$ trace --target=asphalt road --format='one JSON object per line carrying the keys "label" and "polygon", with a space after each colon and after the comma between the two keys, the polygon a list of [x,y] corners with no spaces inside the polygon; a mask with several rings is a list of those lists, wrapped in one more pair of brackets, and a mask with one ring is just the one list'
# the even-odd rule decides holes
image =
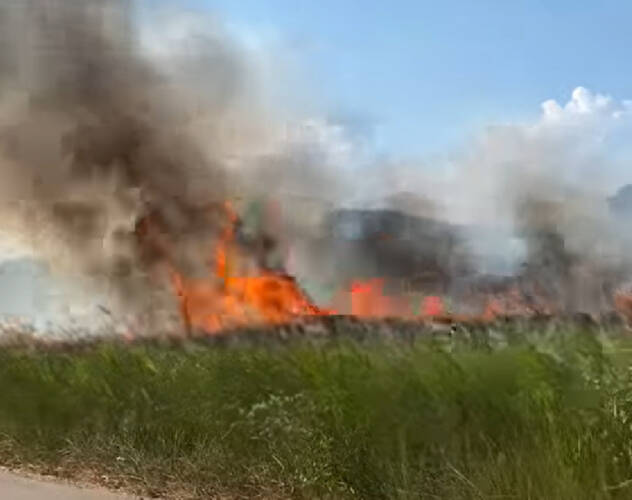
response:
{"label": "asphalt road", "polygon": [[13,500],[132,500],[139,497],[134,497],[111,493],[104,490],[84,488],[45,480],[35,479],[29,477],[25,477],[4,471],[0,471],[0,499]]}

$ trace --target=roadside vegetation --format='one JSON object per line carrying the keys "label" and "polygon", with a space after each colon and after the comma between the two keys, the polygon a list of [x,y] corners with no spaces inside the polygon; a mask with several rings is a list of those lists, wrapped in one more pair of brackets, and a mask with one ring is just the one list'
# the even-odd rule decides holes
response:
{"label": "roadside vegetation", "polygon": [[465,334],[404,342],[397,340],[348,340],[272,342],[268,345],[214,346],[200,344],[127,346],[108,341],[76,352],[6,345],[0,352],[0,461],[3,465],[99,483],[147,495],[175,498],[543,499],[591,499],[632,498],[632,353],[624,336],[573,326],[539,331],[511,328],[475,336]]}

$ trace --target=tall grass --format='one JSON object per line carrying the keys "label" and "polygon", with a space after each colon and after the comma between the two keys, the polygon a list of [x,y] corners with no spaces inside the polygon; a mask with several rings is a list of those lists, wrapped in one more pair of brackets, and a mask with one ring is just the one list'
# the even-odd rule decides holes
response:
{"label": "tall grass", "polygon": [[608,351],[594,333],[570,330],[546,339],[508,332],[493,347],[490,342],[420,340],[413,343],[333,341],[320,346],[300,341],[283,346],[214,348],[192,346],[176,348],[103,345],[81,353],[57,353],[6,348],[0,355],[0,459],[10,466],[32,464],[35,468],[69,476],[85,477],[139,491],[176,498],[249,497],[273,498],[460,499],[516,498],[521,499],[589,499],[632,498],[632,377],[627,366],[632,358],[623,348]]}

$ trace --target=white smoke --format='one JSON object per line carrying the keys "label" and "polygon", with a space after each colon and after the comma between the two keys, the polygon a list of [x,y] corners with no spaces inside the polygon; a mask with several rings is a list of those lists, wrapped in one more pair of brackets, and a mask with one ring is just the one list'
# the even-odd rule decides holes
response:
{"label": "white smoke", "polygon": [[572,91],[570,101],[562,105],[553,99],[542,103],[540,116],[533,122],[494,124],[479,132],[473,141],[465,144],[456,152],[446,152],[447,160],[423,160],[401,164],[394,162],[386,167],[383,179],[388,179],[387,188],[392,191],[403,190],[413,191],[441,202],[446,208],[446,215],[450,220],[466,223],[513,223],[514,216],[511,205],[528,192],[554,200],[564,200],[577,197],[593,197],[603,200],[623,184],[632,180],[625,162],[629,160],[632,150],[624,140],[632,130],[632,104],[628,101],[617,101],[608,96],[592,92],[581,86]]}

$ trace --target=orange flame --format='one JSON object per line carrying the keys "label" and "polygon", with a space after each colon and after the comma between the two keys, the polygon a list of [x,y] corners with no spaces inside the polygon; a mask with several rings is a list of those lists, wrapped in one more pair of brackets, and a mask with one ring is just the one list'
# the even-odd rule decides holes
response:
{"label": "orange flame", "polygon": [[[370,280],[362,281],[353,281],[350,288],[351,302],[351,314],[360,317],[384,317],[389,316],[410,317],[414,317],[413,308],[410,303],[410,299],[407,300],[405,296],[388,296],[383,293],[384,284],[384,280],[375,278]],[[421,303],[421,312],[415,316],[426,318],[433,318],[445,315],[445,307],[441,298],[437,296],[426,296]]]}
{"label": "orange flame", "polygon": [[350,288],[351,294],[351,314],[361,317],[386,315],[388,312],[388,298],[382,296],[383,280],[376,279],[368,281],[353,281]]}
{"label": "orange flame", "polygon": [[211,334],[226,328],[261,323],[277,324],[290,321],[296,317],[331,314],[333,312],[322,310],[312,304],[291,277],[267,271],[260,271],[258,275],[250,276],[235,276],[234,263],[240,259],[239,251],[234,244],[235,228],[237,217],[230,204],[226,203],[224,207],[227,223],[215,250],[213,275],[220,279],[219,284],[211,279],[191,279],[184,276],[174,268],[170,270],[171,282],[179,302],[181,315],[187,331],[200,330]]}
{"label": "orange flame", "polygon": [[616,311],[630,324],[632,324],[632,294],[628,292],[620,292],[615,294],[614,302]]}
{"label": "orange flame", "polygon": [[423,308],[423,312],[424,316],[431,317],[435,317],[440,316],[444,314],[444,306],[443,302],[440,297],[436,296],[429,296],[424,299]]}
{"label": "orange flame", "polygon": [[[333,310],[320,309],[309,300],[292,277],[258,268],[255,273],[241,270],[248,258],[235,242],[235,230],[238,219],[230,204],[226,203],[222,209],[225,214],[226,225],[222,231],[214,250],[211,268],[207,278],[188,278],[171,263],[169,267],[171,283],[179,304],[180,313],[187,332],[200,331],[212,334],[227,328],[267,323],[274,324],[284,323],[306,316],[336,314]],[[538,312],[551,313],[555,310],[545,303],[537,306],[526,302],[523,295],[517,287],[488,297],[481,314],[468,318],[460,318],[447,314],[444,302],[440,296],[426,296],[415,306],[411,305],[411,297],[385,295],[384,290],[385,280],[376,278],[367,280],[356,280],[351,282],[348,294],[350,301],[350,313],[356,317],[373,318],[392,316],[426,319],[434,321],[474,319],[492,321],[500,316],[528,316]],[[150,220],[144,220],[139,228],[139,235],[151,249],[160,253],[169,263],[169,246],[153,234]],[[616,297],[617,310],[632,322],[632,295],[623,294]]]}

